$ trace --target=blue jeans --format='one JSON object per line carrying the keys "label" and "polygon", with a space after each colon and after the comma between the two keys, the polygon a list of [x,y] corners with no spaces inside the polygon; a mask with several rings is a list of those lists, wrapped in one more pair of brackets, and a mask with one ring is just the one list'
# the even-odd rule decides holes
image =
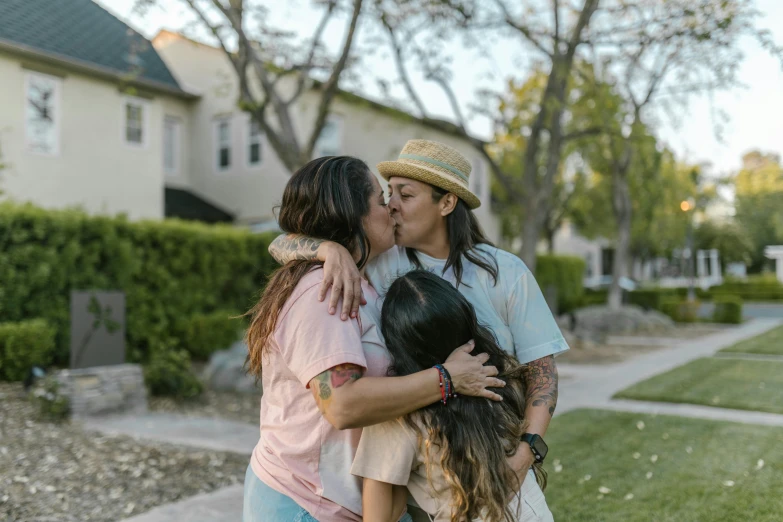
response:
{"label": "blue jeans", "polygon": [[[249,465],[246,472],[244,485],[243,522],[318,522],[312,515],[289,497],[278,492],[268,486],[257,477]],[[406,513],[399,522],[412,522],[410,515]]]}

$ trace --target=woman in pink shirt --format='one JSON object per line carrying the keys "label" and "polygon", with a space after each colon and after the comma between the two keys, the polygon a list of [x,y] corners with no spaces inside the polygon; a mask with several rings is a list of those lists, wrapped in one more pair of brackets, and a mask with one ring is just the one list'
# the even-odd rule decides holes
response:
{"label": "woman in pink shirt", "polygon": [[[252,320],[247,336],[249,369],[262,379],[264,394],[261,402],[260,439],[252,455],[245,482],[244,522],[308,521],[337,522],[362,520],[361,481],[349,473],[363,427],[395,419],[442,399],[440,370],[429,369],[401,377],[386,377],[390,359],[380,331],[380,302],[377,294],[363,278],[361,286],[368,303],[354,320],[346,321],[328,313],[328,302],[319,302],[318,295],[323,279],[322,264],[316,261],[294,259],[273,274],[258,304],[251,310]],[[353,252],[358,267],[363,270],[367,262],[394,245],[394,224],[385,203],[382,187],[364,162],[354,157],[326,157],[311,161],[292,176],[285,188],[278,223],[285,232],[330,240]],[[501,400],[499,396],[486,388],[503,386],[494,366],[484,366],[488,355],[469,356],[473,343],[457,348],[445,364],[457,393]]]}

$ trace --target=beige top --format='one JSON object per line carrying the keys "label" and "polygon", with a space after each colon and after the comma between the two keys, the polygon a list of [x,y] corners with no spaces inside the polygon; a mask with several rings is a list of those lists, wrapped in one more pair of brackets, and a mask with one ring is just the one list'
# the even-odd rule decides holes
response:
{"label": "beige top", "polygon": [[[363,429],[358,449],[353,462],[351,473],[358,476],[392,484],[406,486],[419,507],[433,517],[435,522],[449,522],[451,517],[451,491],[438,464],[430,465],[431,483],[427,479],[427,464],[425,460],[426,451],[419,447],[417,435],[408,425],[403,418],[367,427]],[[519,495],[512,500],[512,511],[518,512],[518,520],[528,520],[526,512],[537,506],[529,505],[534,502],[540,505],[538,512],[540,517],[542,508],[548,512],[543,494],[537,484],[531,470],[526,478]],[[439,450],[432,448],[430,458],[435,463],[439,462]],[[546,520],[538,517],[529,520]]]}

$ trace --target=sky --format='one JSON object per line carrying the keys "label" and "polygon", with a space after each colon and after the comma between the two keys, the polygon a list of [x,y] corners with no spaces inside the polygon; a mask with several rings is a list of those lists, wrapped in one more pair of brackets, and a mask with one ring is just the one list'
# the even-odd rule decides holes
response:
{"label": "sky", "polygon": [[[710,163],[713,175],[724,175],[739,169],[743,153],[755,148],[783,155],[783,70],[780,62],[765,51],[752,39],[741,41],[741,48],[745,57],[738,74],[745,87],[717,94],[711,102],[707,98],[693,99],[674,122],[662,117],[657,129],[658,137],[676,153],[680,160],[692,163]],[[501,89],[509,77],[519,77],[519,72],[528,69],[532,58],[512,53],[507,46],[495,46],[492,50],[492,59],[489,69],[470,66],[477,57],[466,49],[456,67],[452,67],[456,95],[466,105],[476,99],[476,90],[483,87]],[[150,10],[142,17],[132,9],[136,0],[95,0],[148,38],[161,29],[177,30],[182,29],[185,11],[181,8],[182,0],[158,0],[160,8]],[[274,6],[269,15],[273,25],[309,35],[319,18],[318,13],[309,8],[310,0],[287,0],[267,3]],[[776,43],[783,44],[783,0],[756,0],[756,7],[765,15],[758,25],[771,30]],[[414,75],[414,82],[418,87],[420,96],[433,115],[448,118],[451,113],[448,103],[438,87]],[[366,76],[388,76],[391,62],[382,55],[363,57],[361,69],[370,73]],[[344,24],[334,23],[327,28],[324,40],[331,49],[337,47],[343,39]],[[475,117],[470,120],[470,132],[484,138],[489,138],[491,125],[486,119]],[[715,135],[714,107],[729,116],[720,139]],[[373,80],[359,83],[361,94],[379,98],[380,91]]]}

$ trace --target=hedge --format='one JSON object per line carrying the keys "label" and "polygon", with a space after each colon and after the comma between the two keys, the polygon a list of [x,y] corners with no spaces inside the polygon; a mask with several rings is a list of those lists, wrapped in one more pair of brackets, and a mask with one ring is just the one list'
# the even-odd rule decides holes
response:
{"label": "hedge", "polygon": [[719,296],[735,296],[747,301],[783,301],[783,284],[772,276],[760,276],[750,276],[745,280],[728,280],[720,285],[715,286],[710,289],[712,296],[716,298]]}
{"label": "hedge", "polygon": [[131,222],[124,217],[90,216],[79,210],[50,211],[27,205],[2,203],[0,209],[0,322],[43,318],[56,329],[56,349],[52,363],[64,365],[69,359],[69,302],[71,290],[100,289],[125,291],[126,298],[126,334],[128,361],[143,362],[148,359],[150,348],[176,340],[177,325],[187,318],[220,310],[245,311],[252,305],[274,263],[266,250],[274,234],[257,235],[228,225],[211,225],[173,220]]}
{"label": "hedge", "polygon": [[33,366],[46,366],[50,363],[55,347],[55,330],[45,321],[41,319],[33,319],[24,321],[0,323],[0,379],[12,381],[24,380]]}
{"label": "hedge", "polygon": [[535,277],[542,291],[546,293],[546,289],[551,286],[555,287],[557,291],[558,313],[568,313],[582,304],[584,291],[583,282],[585,267],[585,262],[581,257],[570,256],[538,255],[536,264]]}
{"label": "hedge", "polygon": [[723,296],[721,297],[717,297],[714,301],[715,307],[713,313],[713,321],[718,323],[739,324],[742,322],[742,310],[743,304],[741,298],[734,296]]}
{"label": "hedge", "polygon": [[660,306],[660,311],[677,322],[688,323],[698,322],[698,312],[701,304],[698,300],[690,301],[684,300],[677,298],[668,298],[661,301]]}
{"label": "hedge", "polygon": [[205,314],[196,314],[179,322],[177,329],[177,335],[181,340],[181,345],[190,355],[195,360],[206,361],[213,352],[227,348],[241,337],[241,332],[246,323],[242,320],[235,318],[238,314],[227,310],[221,310]]}

